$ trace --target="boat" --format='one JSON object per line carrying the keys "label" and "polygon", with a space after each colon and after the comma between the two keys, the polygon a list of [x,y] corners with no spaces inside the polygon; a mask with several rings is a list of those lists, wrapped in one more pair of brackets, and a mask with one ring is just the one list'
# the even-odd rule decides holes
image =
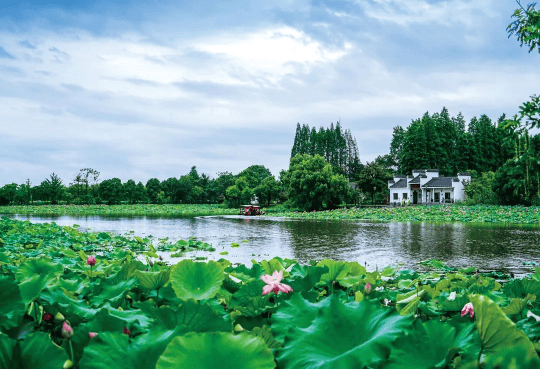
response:
{"label": "boat", "polygon": [[247,216],[263,215],[265,211],[262,211],[261,207],[257,205],[241,205],[239,211],[239,215],[249,215]]}

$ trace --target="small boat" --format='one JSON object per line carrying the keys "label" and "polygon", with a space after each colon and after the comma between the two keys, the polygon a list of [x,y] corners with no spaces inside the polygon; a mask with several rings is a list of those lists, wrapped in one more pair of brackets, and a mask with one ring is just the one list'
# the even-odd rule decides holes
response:
{"label": "small boat", "polygon": [[264,213],[258,205],[241,205],[239,212],[239,215],[247,215],[252,216],[259,215],[263,215]]}

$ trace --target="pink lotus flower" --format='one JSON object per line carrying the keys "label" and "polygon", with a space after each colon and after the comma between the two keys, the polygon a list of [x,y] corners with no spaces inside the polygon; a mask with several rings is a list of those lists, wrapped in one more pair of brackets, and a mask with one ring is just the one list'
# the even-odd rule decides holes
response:
{"label": "pink lotus flower", "polygon": [[95,332],[89,332],[89,335],[90,339],[91,339],[99,334]]}
{"label": "pink lotus flower", "polygon": [[86,263],[91,266],[94,266],[96,264],[96,260],[95,256],[88,256]]}
{"label": "pink lotus flower", "polygon": [[72,327],[65,321],[64,320],[61,331],[63,337],[67,339],[71,338],[72,337],[74,333]]}
{"label": "pink lotus flower", "polygon": [[280,291],[285,292],[283,293],[288,293],[294,290],[290,286],[280,283],[283,277],[282,271],[278,272],[279,271],[274,271],[272,275],[264,275],[260,277],[267,285],[263,287],[262,291],[262,295],[266,295],[272,291],[276,294]]}
{"label": "pink lotus flower", "polygon": [[461,311],[461,317],[465,316],[465,315],[469,314],[472,319],[474,316],[474,308],[472,303],[470,302],[466,304],[465,304],[462,310]]}
{"label": "pink lotus flower", "polygon": [[365,294],[369,295],[371,292],[372,291],[372,287],[370,283],[366,283],[364,288]]}

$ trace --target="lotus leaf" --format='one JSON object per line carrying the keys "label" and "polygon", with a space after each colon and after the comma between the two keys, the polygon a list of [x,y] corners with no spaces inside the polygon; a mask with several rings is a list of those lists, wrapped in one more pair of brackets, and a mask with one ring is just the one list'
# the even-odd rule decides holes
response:
{"label": "lotus leaf", "polygon": [[394,309],[381,308],[378,302],[365,300],[359,303],[354,302],[348,303],[341,302],[339,296],[335,294],[317,304],[312,304],[304,300],[298,295],[293,296],[290,300],[282,304],[272,318],[272,330],[280,337],[285,337],[284,347],[278,351],[278,364],[287,367],[333,368],[345,367],[365,367],[388,358],[394,341],[403,334],[411,331],[412,318],[400,316]]}
{"label": "lotus leaf", "polygon": [[480,348],[480,341],[475,333],[475,325],[470,323],[461,324],[456,326],[441,323],[437,320],[433,320],[422,323],[418,320],[414,323],[415,332],[401,338],[396,344],[396,348],[393,348],[390,359],[381,368],[405,369],[445,368],[456,353],[460,353],[463,358],[476,358]]}
{"label": "lotus leaf", "polygon": [[169,281],[170,273],[170,269],[166,269],[158,272],[143,272],[138,270],[133,273],[139,280],[142,287],[148,290],[154,290],[158,289],[162,287]]}
{"label": "lotus leaf", "polygon": [[201,332],[224,331],[228,332],[232,330],[232,322],[224,320],[219,314],[206,303],[201,303],[193,299],[190,299],[183,302],[177,313],[177,324],[184,326],[187,331]]}
{"label": "lotus leaf", "polygon": [[222,269],[219,264],[213,261],[206,263],[200,263],[187,259],[180,262],[172,268],[170,276],[171,284],[177,296],[182,299],[194,298],[198,300],[206,299],[214,297],[219,290],[221,286],[225,276]]}
{"label": "lotus leaf", "polygon": [[219,333],[190,333],[173,339],[160,357],[156,365],[156,369],[190,368],[213,369],[217,368],[226,369],[273,369],[275,365],[273,354],[266,345],[262,338],[243,333],[236,335],[229,333],[217,332]]}
{"label": "lotus leaf", "polygon": [[326,284],[337,280],[346,276],[350,271],[349,266],[343,261],[338,261],[326,259],[319,262],[316,266],[320,267],[324,267],[326,266],[329,270],[329,272],[322,275],[320,279],[320,284]]}
{"label": "lotus leaf", "polygon": [[236,292],[233,295],[230,302],[230,308],[238,310],[245,316],[254,317],[262,313],[267,306],[269,300],[270,294],[262,295],[262,289],[265,284],[262,280],[255,280],[244,285]]}
{"label": "lotus leaf", "polygon": [[13,355],[14,348],[18,342],[15,340],[10,338],[6,335],[0,332],[0,368],[10,368],[11,366]]}
{"label": "lotus leaf", "polygon": [[521,314],[524,309],[529,301],[535,301],[536,297],[534,294],[528,294],[524,299],[514,298],[510,301],[509,305],[504,308],[503,307],[503,312],[508,315],[510,315]]}
{"label": "lotus leaf", "polygon": [[470,295],[469,298],[474,307],[477,328],[482,344],[483,353],[489,356],[504,354],[514,348],[520,351],[520,355],[527,357],[537,357],[535,350],[533,345],[524,332],[520,331],[516,326],[494,302],[488,297],[481,295]]}
{"label": "lotus leaf", "polygon": [[23,341],[19,342],[20,348],[20,358],[17,357],[17,348],[15,348],[11,365],[5,368],[36,369],[57,369],[62,367],[64,363],[68,358],[66,351],[62,348],[54,344],[49,337],[49,335],[43,332],[35,332],[29,336]]}
{"label": "lotus leaf", "polygon": [[22,300],[17,281],[10,277],[6,276],[0,276],[0,315],[2,318],[0,321],[0,328],[5,330],[19,325],[25,312],[25,306]]}

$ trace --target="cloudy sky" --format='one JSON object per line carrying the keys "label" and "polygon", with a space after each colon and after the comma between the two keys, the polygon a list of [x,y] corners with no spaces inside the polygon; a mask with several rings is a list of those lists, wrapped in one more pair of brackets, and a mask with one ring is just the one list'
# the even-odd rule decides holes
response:
{"label": "cloudy sky", "polygon": [[186,174],[194,164],[200,172],[215,176],[218,171],[238,172],[252,164],[264,165],[276,175],[287,166],[297,123],[326,127],[337,120],[356,137],[362,161],[371,161],[378,155],[388,153],[394,125],[405,126],[428,110],[432,114],[446,106],[453,117],[461,111],[467,120],[485,113],[494,120],[502,114],[515,115],[519,105],[534,93],[539,94],[539,54],[520,47],[515,37],[508,38],[506,27],[517,4],[510,0],[456,0],[256,1],[99,0],[71,1],[1,0],[0,5],[0,185],[30,179],[35,186],[54,171],[68,184],[80,168],[91,167],[101,172],[100,180],[115,177],[145,182],[153,176],[161,180]]}

